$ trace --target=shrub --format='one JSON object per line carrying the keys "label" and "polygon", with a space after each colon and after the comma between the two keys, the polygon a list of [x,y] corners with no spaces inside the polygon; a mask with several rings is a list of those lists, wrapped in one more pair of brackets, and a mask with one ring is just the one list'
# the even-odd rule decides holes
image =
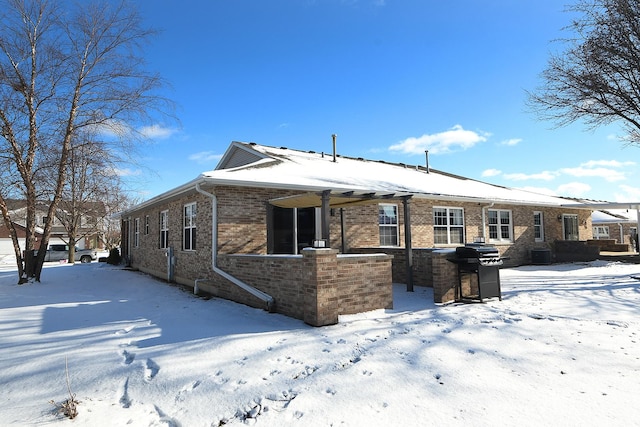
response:
{"label": "shrub", "polygon": [[122,258],[118,249],[119,248],[113,248],[109,251],[109,255],[107,258],[106,262],[109,264],[114,265],[118,265],[122,262]]}

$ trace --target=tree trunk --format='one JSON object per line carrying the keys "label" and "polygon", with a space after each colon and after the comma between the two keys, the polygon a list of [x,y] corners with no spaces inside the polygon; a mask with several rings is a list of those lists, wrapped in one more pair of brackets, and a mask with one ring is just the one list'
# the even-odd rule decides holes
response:
{"label": "tree trunk", "polygon": [[68,242],[69,250],[68,262],[71,264],[75,264],[75,251],[76,241],[75,236],[71,235],[70,234]]}
{"label": "tree trunk", "polygon": [[19,284],[25,283],[22,282],[24,275],[24,270],[27,266],[23,264],[24,260],[20,249],[19,240],[16,229],[14,224],[11,220],[5,200],[1,195],[0,198],[0,212],[2,215],[4,223],[8,230],[12,239],[12,240],[18,271]]}

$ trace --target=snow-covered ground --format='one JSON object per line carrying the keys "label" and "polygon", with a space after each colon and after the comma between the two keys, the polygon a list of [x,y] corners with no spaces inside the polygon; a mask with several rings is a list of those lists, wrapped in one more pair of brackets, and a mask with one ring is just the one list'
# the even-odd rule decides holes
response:
{"label": "snow-covered ground", "polygon": [[[142,274],[98,263],[46,266],[40,283],[17,286],[15,269],[5,265],[0,270],[0,423],[4,425],[53,425],[61,422],[84,426],[145,426],[149,425],[194,426],[243,425],[270,426],[542,426],[640,426],[640,265],[599,262],[502,269],[503,299],[479,304],[434,305],[430,288],[407,293],[401,285],[394,287],[395,308],[342,317],[337,325],[315,329],[300,321],[218,299],[207,300]],[[71,421],[56,413],[51,400],[59,403],[68,398],[65,374],[66,359],[72,392],[79,402],[77,419]]]}

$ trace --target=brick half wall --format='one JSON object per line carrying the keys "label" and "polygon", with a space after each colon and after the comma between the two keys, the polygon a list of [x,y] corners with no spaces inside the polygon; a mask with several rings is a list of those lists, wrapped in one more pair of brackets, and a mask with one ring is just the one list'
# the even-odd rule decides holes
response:
{"label": "brick half wall", "polygon": [[[339,315],[356,313],[393,307],[391,268],[392,257],[384,254],[360,255],[338,255],[338,251],[331,249],[304,249],[300,255],[218,255],[218,267],[246,283],[272,296],[275,301],[275,312],[303,320],[312,326],[323,326],[337,323]],[[216,275],[214,279],[202,284],[201,289],[214,295],[252,306],[263,308],[263,304],[250,294]]]}

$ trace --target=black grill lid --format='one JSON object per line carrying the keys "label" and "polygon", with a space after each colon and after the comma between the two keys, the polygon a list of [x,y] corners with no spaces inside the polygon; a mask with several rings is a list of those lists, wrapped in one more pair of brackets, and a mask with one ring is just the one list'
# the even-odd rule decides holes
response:
{"label": "black grill lid", "polygon": [[456,248],[456,256],[460,258],[480,258],[495,257],[499,257],[499,252],[497,248],[493,246],[480,245],[476,244],[470,244]]}

